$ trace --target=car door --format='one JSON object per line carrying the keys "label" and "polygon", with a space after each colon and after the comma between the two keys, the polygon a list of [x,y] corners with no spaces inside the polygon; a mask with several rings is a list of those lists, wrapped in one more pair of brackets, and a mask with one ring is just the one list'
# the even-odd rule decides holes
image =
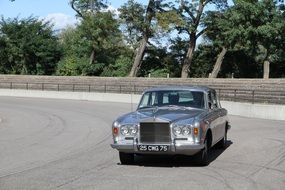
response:
{"label": "car door", "polygon": [[211,91],[208,91],[208,104],[209,114],[208,119],[212,132],[212,143],[214,144],[218,141],[220,137],[219,132],[220,134],[219,123],[219,108],[215,101],[215,98],[214,93],[211,89]]}
{"label": "car door", "polygon": [[212,94],[213,98],[214,106],[216,110],[217,118],[218,116],[216,123],[216,131],[217,141],[223,138],[225,133],[225,127],[226,121],[225,116],[226,118],[226,113],[225,109],[222,109],[220,105],[219,100],[217,96],[215,91],[213,91]]}

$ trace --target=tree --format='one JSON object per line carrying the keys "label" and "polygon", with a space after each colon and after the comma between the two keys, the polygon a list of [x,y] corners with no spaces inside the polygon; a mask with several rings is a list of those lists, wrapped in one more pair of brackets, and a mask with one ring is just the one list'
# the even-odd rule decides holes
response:
{"label": "tree", "polygon": [[145,58],[142,62],[142,66],[139,72],[138,71],[138,76],[147,77],[150,73],[151,77],[160,77],[165,78],[169,75],[171,77],[177,77],[181,69],[177,66],[179,65],[175,55],[171,52],[167,51],[167,48],[163,47],[159,48],[154,46],[150,46],[146,51],[147,56],[145,56]]}
{"label": "tree", "polygon": [[191,65],[191,70],[190,77],[197,78],[207,78],[212,68],[212,64],[215,60],[215,58],[218,52],[218,48],[216,48],[211,44],[201,44],[197,46],[197,48],[194,53],[192,67]]}
{"label": "tree", "polygon": [[135,58],[131,70],[129,74],[130,77],[135,77],[137,74],[144,56],[145,50],[149,41],[149,40],[153,35],[154,32],[152,26],[152,22],[155,16],[157,3],[155,0],[149,0],[146,9],[141,5],[137,3],[132,0],[129,0],[127,3],[122,6],[119,10],[121,12],[120,17],[123,21],[125,24],[126,29],[131,36],[134,32],[138,32],[140,36],[136,36],[139,41],[139,45],[137,49]]}
{"label": "tree", "polygon": [[[63,31],[60,36],[60,40],[64,50],[64,59],[60,62],[60,66],[58,72],[59,75],[97,75],[95,76],[103,75],[112,76],[108,70],[112,70],[113,66],[117,63],[117,59],[124,59],[122,57],[129,57],[129,55],[125,45],[122,40],[121,33],[118,29],[117,21],[112,18],[112,14],[109,12],[104,12],[102,13],[96,13],[96,17],[91,17],[84,19],[79,25],[74,28],[70,28]],[[69,71],[73,69],[73,72]]]}
{"label": "tree", "polygon": [[88,63],[92,64],[95,63],[96,59],[97,53],[103,50],[109,49],[113,49],[119,45],[122,41],[121,34],[117,20],[114,19],[112,13],[108,11],[109,12],[98,12],[93,15],[86,16],[85,18],[78,27],[83,37],[89,41],[90,49],[91,53],[90,58],[90,62]]}
{"label": "tree", "polygon": [[113,15],[110,11],[106,11],[103,9],[107,8],[106,1],[100,0],[70,0],[71,7],[76,11],[78,17],[81,18],[81,24],[79,25],[79,29],[85,38],[89,40],[90,44],[90,59],[89,63],[91,64],[95,63],[96,59],[96,55],[99,49],[103,47],[109,46],[112,44],[116,44],[116,40],[118,39],[119,31],[119,26],[117,22],[113,17]]}
{"label": "tree", "polygon": [[65,57],[75,55],[75,56],[80,58],[84,57],[88,57],[85,55],[88,55],[90,51],[89,43],[90,45],[90,43],[88,39],[84,37],[81,31],[78,26],[72,27],[71,26],[62,30],[60,34],[59,35],[59,41],[63,49]]}
{"label": "tree", "polygon": [[107,1],[105,0],[70,0],[70,4],[72,9],[78,14],[76,15],[82,19],[84,19],[86,16],[89,17],[90,13],[95,14],[93,13],[99,12],[103,11],[101,10],[107,8]]}
{"label": "tree", "polygon": [[50,75],[55,72],[56,64],[59,60],[62,54],[61,48],[57,40],[57,38],[53,33],[51,24],[49,22],[45,22],[34,17],[31,17],[23,19],[16,18],[12,19],[4,19],[2,16],[0,23],[0,61],[1,59],[0,71],[1,73],[10,74],[34,74],[41,75],[39,74]]}
{"label": "tree", "polygon": [[227,7],[227,0],[198,0],[191,2],[187,0],[177,0],[175,4],[169,2],[169,11],[162,11],[159,17],[160,22],[161,26],[171,28],[177,30],[179,34],[187,35],[189,39],[188,44],[188,49],[182,64],[181,77],[186,78],[189,76],[191,64],[192,62],[197,39],[204,34],[206,28],[203,28],[202,21],[204,17],[204,11],[205,7],[209,4],[215,4],[219,7]]}
{"label": "tree", "polygon": [[264,67],[264,78],[269,78],[269,63],[274,61],[276,62],[280,57],[283,48],[281,47],[283,42],[282,37],[284,29],[284,19],[281,14],[277,11],[278,6],[273,1],[265,0],[261,1],[253,0],[241,0],[235,1],[235,5],[224,12],[210,12],[205,19],[205,24],[207,28],[206,33],[207,38],[216,46],[223,50],[218,55],[211,77],[212,78],[216,78],[219,71],[226,52],[229,50],[236,51],[243,51],[256,60],[263,63]]}
{"label": "tree", "polygon": [[209,75],[209,78],[217,78],[219,71],[220,71],[223,60],[227,52],[230,47],[230,44],[226,41],[225,40],[224,31],[222,31],[226,28],[227,20],[225,13],[217,11],[211,11],[207,13],[207,15],[204,20],[204,24],[207,29],[205,32],[205,37],[210,40],[212,44],[212,48],[219,49],[220,52],[217,57],[213,68]]}
{"label": "tree", "polygon": [[257,59],[263,62],[264,68],[264,73],[263,78],[268,79],[270,75],[270,63],[275,62],[279,59],[281,55],[285,53],[283,44],[285,39],[284,37],[285,25],[285,21],[283,16],[277,10],[276,4],[273,1],[265,0],[261,2],[259,6],[262,11],[261,15],[262,15],[261,19],[264,19],[262,23],[256,28],[256,32],[258,48],[258,55]]}
{"label": "tree", "polygon": [[129,54],[126,52],[124,52],[117,58],[114,64],[110,64],[107,68],[106,66],[105,68],[101,74],[101,76],[114,77],[124,77],[128,76],[129,72],[132,65],[132,57],[127,55]]}
{"label": "tree", "polygon": [[[86,57],[88,53],[89,61],[89,66],[82,64],[83,67],[87,67],[92,71],[87,74],[92,75],[111,74],[107,70],[111,68],[110,64],[115,64],[116,60],[115,59],[119,57],[118,52],[125,47],[123,40],[121,31],[119,29],[119,23],[112,12],[107,10],[107,6],[106,1],[100,0],[71,0],[70,3],[71,7],[76,11],[77,15],[81,21],[77,27],[75,36],[78,35],[79,37],[75,39],[84,43],[88,50],[87,53],[84,48],[85,56]],[[83,49],[81,46],[79,49]]]}

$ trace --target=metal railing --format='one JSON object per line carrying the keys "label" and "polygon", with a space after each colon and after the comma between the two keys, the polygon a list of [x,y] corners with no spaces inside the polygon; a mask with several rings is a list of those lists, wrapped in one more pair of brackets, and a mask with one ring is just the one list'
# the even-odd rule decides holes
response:
{"label": "metal railing", "polygon": [[[157,85],[148,85],[126,84],[117,84],[117,85],[105,83],[106,84],[98,83],[89,84],[75,83],[71,84],[63,83],[39,83],[33,82],[35,83],[21,82],[0,82],[0,88],[5,89],[20,89],[31,90],[54,91],[60,91],[83,92],[92,92],[111,93],[140,94],[146,89],[152,87],[159,86]],[[225,88],[220,88],[214,87],[221,100],[233,101],[238,102],[262,103],[285,104],[285,90],[275,91],[277,90],[257,90],[247,89]]]}

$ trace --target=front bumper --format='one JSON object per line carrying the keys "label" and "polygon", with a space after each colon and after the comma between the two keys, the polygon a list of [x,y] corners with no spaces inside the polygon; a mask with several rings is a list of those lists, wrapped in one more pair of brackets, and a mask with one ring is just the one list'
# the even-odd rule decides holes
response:
{"label": "front bumper", "polygon": [[[145,144],[111,144],[111,147],[118,150],[118,151],[127,153],[144,154],[156,154],[175,155],[193,155],[197,153],[204,148],[204,144],[200,144],[186,143],[185,142],[183,143],[163,144],[163,145],[167,145],[169,146],[169,150],[166,152],[142,152],[137,149],[138,145],[147,145]],[[150,145],[154,145],[156,144],[152,144]]]}

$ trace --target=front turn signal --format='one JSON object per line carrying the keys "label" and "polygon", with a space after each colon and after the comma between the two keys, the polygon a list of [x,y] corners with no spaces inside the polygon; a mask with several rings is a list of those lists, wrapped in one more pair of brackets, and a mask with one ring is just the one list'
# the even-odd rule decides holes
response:
{"label": "front turn signal", "polygon": [[193,132],[195,136],[196,134],[196,137],[199,133],[199,128],[197,128],[195,127]]}
{"label": "front turn signal", "polygon": [[119,131],[120,130],[116,127],[113,127],[113,135],[116,136],[118,135]]}

